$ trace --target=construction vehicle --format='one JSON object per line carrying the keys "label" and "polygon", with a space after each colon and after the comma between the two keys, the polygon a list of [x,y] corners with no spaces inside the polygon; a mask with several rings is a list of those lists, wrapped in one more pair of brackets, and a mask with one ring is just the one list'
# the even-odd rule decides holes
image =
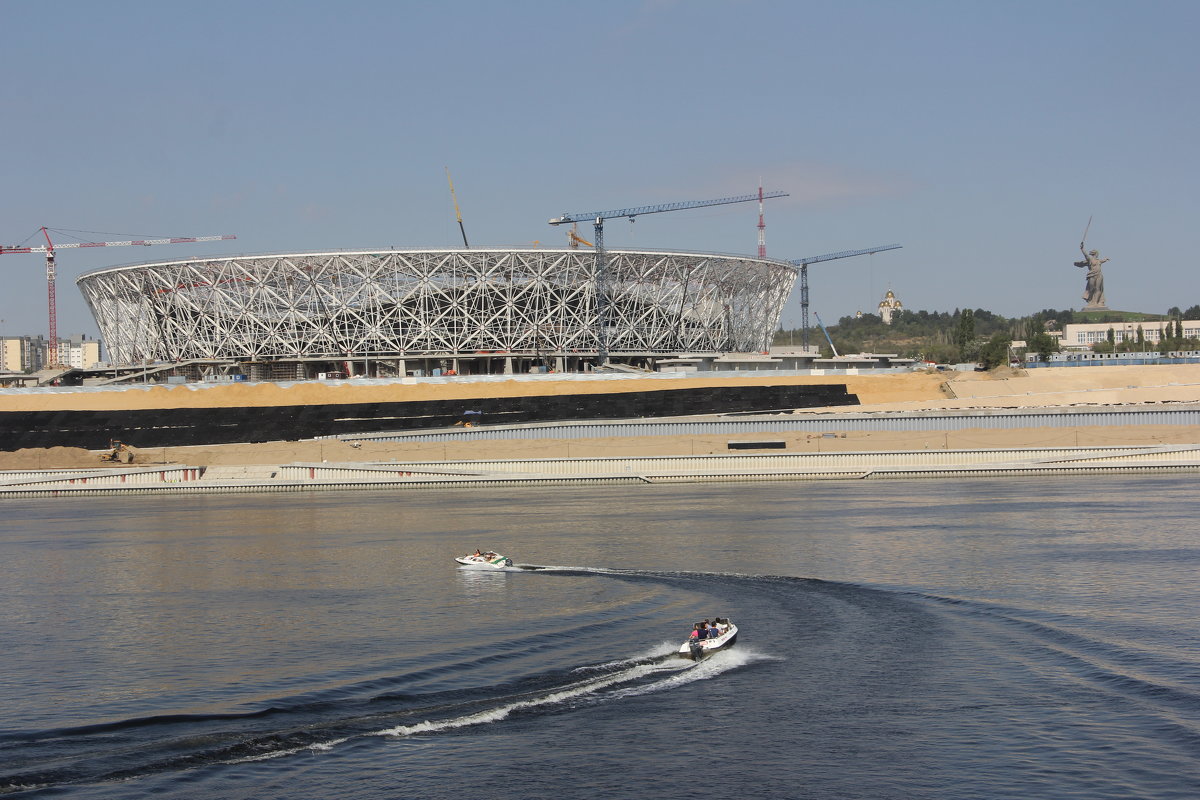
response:
{"label": "construction vehicle", "polygon": [[456,196],[453,184],[448,167],[446,167],[446,174],[459,228],[461,233],[464,244],[464,248],[469,249],[469,246],[465,232],[462,215],[458,205]]}
{"label": "construction vehicle", "polygon": [[110,441],[109,449],[100,456],[100,461],[107,462],[129,464],[133,462],[134,458],[134,452],[132,448],[122,441],[114,439]]}
{"label": "construction vehicle", "polygon": [[820,318],[819,315],[814,313],[816,320],[830,347],[833,357],[838,358],[839,354],[828,332]]}

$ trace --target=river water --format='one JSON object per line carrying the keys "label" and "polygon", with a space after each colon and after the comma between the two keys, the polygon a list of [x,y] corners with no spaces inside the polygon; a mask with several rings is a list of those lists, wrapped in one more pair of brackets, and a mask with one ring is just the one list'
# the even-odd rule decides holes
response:
{"label": "river water", "polygon": [[[1195,533],[1196,477],[1191,475],[931,481],[771,483],[497,490],[69,499],[0,502],[0,795],[95,798],[644,798],[716,793],[749,798],[1194,798],[1200,795],[1200,534]],[[695,620],[730,616],[742,629],[736,647],[696,663],[670,657]],[[497,549],[530,568],[488,573],[458,569],[451,558],[478,547]]]}

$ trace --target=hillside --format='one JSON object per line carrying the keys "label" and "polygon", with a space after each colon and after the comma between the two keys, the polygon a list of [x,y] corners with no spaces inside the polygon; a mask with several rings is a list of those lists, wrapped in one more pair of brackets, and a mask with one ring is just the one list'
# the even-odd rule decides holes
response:
{"label": "hillside", "polygon": [[[1063,326],[1075,323],[1110,323],[1114,325],[1171,320],[1200,320],[1200,305],[1194,305],[1184,310],[1173,307],[1163,314],[1120,310],[1082,311],[1047,309],[1022,317],[1008,318],[983,309],[964,309],[948,312],[904,310],[893,317],[892,324],[888,325],[876,314],[843,317],[826,329],[839,353],[867,352],[886,353],[944,363],[977,361],[989,342],[1029,341],[1043,332],[1061,330]],[[779,345],[799,343],[803,338],[800,329],[780,329],[772,342]],[[821,346],[826,355],[832,355],[820,328],[809,329],[810,342]],[[1200,346],[1200,342],[1189,340],[1167,343],[1171,349],[1193,349]]]}

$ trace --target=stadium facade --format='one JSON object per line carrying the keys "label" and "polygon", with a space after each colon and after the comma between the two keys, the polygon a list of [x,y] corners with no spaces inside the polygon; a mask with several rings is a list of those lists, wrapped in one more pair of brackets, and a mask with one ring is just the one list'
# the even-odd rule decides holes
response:
{"label": "stadium facade", "polygon": [[766,351],[796,278],[798,270],[787,262],[743,256],[661,251],[608,250],[606,275],[598,281],[593,250],[527,249],[373,250],[224,257],[120,266],[91,271],[76,280],[96,320],[113,363],[232,364],[253,378],[305,378],[330,369],[385,377],[452,368],[460,374],[524,371],[540,368],[579,372],[594,363],[600,348],[601,318],[611,361],[653,368],[657,360],[685,354]]}

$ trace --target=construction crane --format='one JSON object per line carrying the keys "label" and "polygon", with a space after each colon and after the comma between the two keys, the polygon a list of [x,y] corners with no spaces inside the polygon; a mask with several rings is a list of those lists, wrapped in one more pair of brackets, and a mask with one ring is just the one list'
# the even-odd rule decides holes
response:
{"label": "construction crane", "polygon": [[604,220],[625,217],[632,221],[640,215],[754,201],[788,196],[786,192],[775,191],[762,194],[754,194],[699,201],[684,201],[608,211],[567,214],[548,220],[550,225],[574,224],[591,220],[594,228],[594,243],[596,263],[595,271],[596,279],[598,361],[602,365],[608,362],[607,325],[609,297],[607,257],[603,242]]}
{"label": "construction crane", "polygon": [[802,319],[802,346],[807,349],[809,345],[809,292],[807,266],[810,264],[863,255],[872,255],[873,253],[902,248],[901,244],[891,244],[871,248],[818,255],[790,261],[794,265],[800,267]]}
{"label": "construction crane", "polygon": [[820,328],[826,339],[831,349],[832,355],[836,358],[840,356],[828,332],[820,318],[814,311],[814,315]]}
{"label": "construction crane", "polygon": [[[43,226],[39,229],[48,244],[44,246],[0,246],[0,254],[21,253],[45,253],[49,320],[49,347],[51,351],[50,358],[54,360],[48,366],[57,366],[58,339],[57,334],[56,290],[56,263],[55,252],[60,249],[100,247],[169,244],[227,240],[237,239],[236,235],[226,235],[199,237],[182,237],[136,240],[97,242],[73,242],[58,244],[53,243],[49,235],[49,229]],[[56,229],[56,233],[64,232]]]}
{"label": "construction crane", "polygon": [[577,224],[573,224],[571,229],[567,230],[567,235],[569,247],[576,250],[581,244],[591,247],[595,247],[593,243],[578,235],[577,228]]}

